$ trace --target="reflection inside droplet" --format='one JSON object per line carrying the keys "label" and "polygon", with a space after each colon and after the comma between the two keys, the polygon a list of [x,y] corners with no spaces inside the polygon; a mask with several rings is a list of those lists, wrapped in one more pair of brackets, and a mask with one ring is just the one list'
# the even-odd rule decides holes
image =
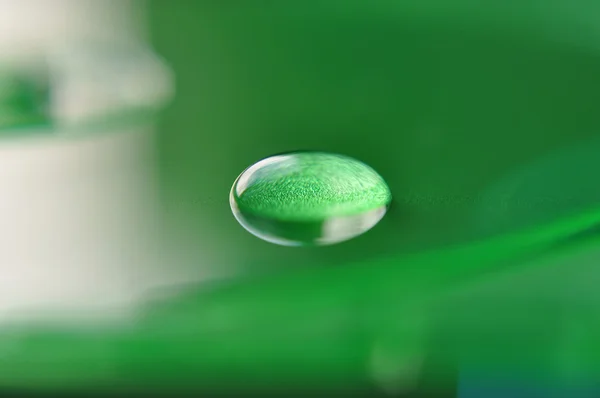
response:
{"label": "reflection inside droplet", "polygon": [[230,193],[230,203],[234,216],[245,229],[259,238],[276,244],[292,246],[333,244],[358,236],[375,226],[385,214],[391,200],[391,193],[383,178],[370,167],[359,161],[345,156],[320,152],[296,152],[270,157],[262,160],[249,167],[236,180]]}

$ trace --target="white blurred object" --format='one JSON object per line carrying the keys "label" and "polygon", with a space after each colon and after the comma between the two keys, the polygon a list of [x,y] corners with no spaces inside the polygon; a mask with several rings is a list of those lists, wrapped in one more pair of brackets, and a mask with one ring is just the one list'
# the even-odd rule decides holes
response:
{"label": "white blurred object", "polygon": [[0,0],[0,49],[3,57],[22,52],[54,52],[77,43],[104,42],[109,43],[138,40],[144,37],[143,9],[139,1],[131,0]]}
{"label": "white blurred object", "polygon": [[51,113],[56,122],[61,124],[79,122],[117,110],[134,106],[150,106],[163,100],[170,88],[169,74],[162,61],[145,47],[144,4],[133,0],[0,0],[0,66],[9,69],[47,69],[52,89]]}
{"label": "white blurred object", "polygon": [[0,145],[0,184],[3,193],[0,198],[0,275],[0,313],[25,309],[74,312],[81,308],[94,309],[126,302],[144,282],[141,271],[153,254],[155,234],[157,230],[154,186],[148,168],[151,162],[152,138],[141,126],[137,130],[112,131],[103,134],[75,139],[41,139],[17,141]]}
{"label": "white blurred object", "polygon": [[110,314],[124,310],[150,287],[169,282],[160,270],[158,235],[159,231],[156,180],[154,174],[154,142],[153,127],[147,115],[162,106],[170,93],[170,78],[167,67],[143,44],[143,26],[140,22],[141,11],[130,0],[0,0],[0,65],[24,70],[23,65],[48,69],[50,78],[52,127],[14,131],[0,130],[0,320],[34,317],[78,317],[84,314]]}
{"label": "white blurred object", "polygon": [[138,108],[150,109],[162,105],[171,92],[171,77],[163,62],[151,52],[141,46],[122,45],[105,47],[97,46],[92,49],[77,47],[63,53],[58,53],[49,60],[53,91],[50,111],[57,124],[64,125],[84,122],[87,120]]}

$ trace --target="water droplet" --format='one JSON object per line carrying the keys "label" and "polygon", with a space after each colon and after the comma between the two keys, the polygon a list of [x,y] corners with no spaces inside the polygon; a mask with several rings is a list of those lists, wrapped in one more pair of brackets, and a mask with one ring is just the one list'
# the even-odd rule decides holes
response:
{"label": "water droplet", "polygon": [[277,244],[291,246],[334,244],[355,237],[369,230],[379,222],[386,212],[391,200],[391,193],[383,178],[369,166],[357,160],[345,156],[320,152],[294,152],[274,156],[264,159],[247,168],[235,181],[230,194],[230,203],[234,216],[245,229],[259,238]]}

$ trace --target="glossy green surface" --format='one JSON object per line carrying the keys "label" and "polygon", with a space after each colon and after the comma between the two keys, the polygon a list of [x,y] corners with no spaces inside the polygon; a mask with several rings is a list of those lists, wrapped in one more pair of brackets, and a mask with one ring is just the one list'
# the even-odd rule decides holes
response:
{"label": "glossy green surface", "polygon": [[[479,217],[476,208],[502,208],[506,197],[487,192],[509,174],[527,167],[534,160],[597,135],[600,117],[594,106],[600,99],[597,53],[588,45],[595,33],[582,21],[578,6],[558,3],[573,12],[559,13],[560,7],[536,10],[534,4],[512,1],[498,6],[496,23],[488,24],[488,14],[478,8],[469,15],[469,3],[458,1],[444,7],[448,15],[435,12],[434,1],[422,4],[379,1],[375,4],[327,2],[322,3],[222,6],[206,3],[183,7],[154,4],[155,44],[173,66],[178,78],[178,96],[165,115],[161,146],[161,167],[167,212],[184,221],[191,235],[213,247],[214,262],[240,267],[249,272],[279,270],[295,266],[304,267],[318,259],[333,265],[352,260],[369,260],[382,255],[403,254],[490,237],[505,231],[506,218]],[[359,159],[379,172],[395,195],[392,207],[377,229],[347,244],[332,246],[325,251],[308,249],[289,258],[281,248],[261,243],[241,229],[229,213],[228,196],[232,182],[247,165],[273,154],[298,150],[315,150],[340,153]],[[587,40],[574,39],[568,35],[575,30]],[[198,246],[198,257],[206,255],[206,248]],[[236,254],[226,248],[236,246]]]}
{"label": "glossy green surface", "polygon": [[[372,380],[369,366],[372,350],[381,342],[399,357],[416,344],[403,325],[424,324],[421,344],[442,357],[472,359],[472,365],[494,366],[518,357],[523,368],[550,378],[563,373],[560,356],[573,354],[581,369],[594,370],[598,351],[590,344],[587,359],[568,347],[576,341],[563,332],[561,316],[585,312],[598,297],[590,288],[584,298],[575,299],[582,282],[595,279],[593,231],[597,224],[598,188],[594,176],[600,117],[595,105],[600,101],[600,33],[595,4],[584,1],[504,1],[480,5],[467,1],[336,1],[227,6],[205,2],[194,11],[155,3],[156,36],[156,43],[175,68],[180,79],[179,96],[164,120],[168,130],[162,138],[164,187],[170,198],[169,210],[198,220],[185,219],[200,241],[211,242],[217,249],[198,248],[198,258],[208,251],[218,263],[237,264],[237,272],[255,277],[240,280],[238,286],[190,297],[164,310],[165,324],[199,312],[219,321],[212,351],[235,361],[237,373],[222,360],[206,361],[205,372],[267,381],[269,371],[296,380]],[[224,194],[241,168],[266,155],[302,149],[343,153],[367,163],[383,176],[395,198],[385,218],[370,233],[335,246],[289,250],[255,240],[232,221]],[[175,45],[174,35],[195,37],[186,44]],[[234,347],[225,355],[215,342]],[[222,329],[232,330],[227,338],[216,337]],[[204,173],[218,163],[219,173]],[[215,306],[204,312],[203,299]],[[211,323],[198,321],[199,331]],[[581,250],[581,255],[557,253]],[[177,33],[167,25],[178,23]],[[262,273],[276,273],[262,280]]]}

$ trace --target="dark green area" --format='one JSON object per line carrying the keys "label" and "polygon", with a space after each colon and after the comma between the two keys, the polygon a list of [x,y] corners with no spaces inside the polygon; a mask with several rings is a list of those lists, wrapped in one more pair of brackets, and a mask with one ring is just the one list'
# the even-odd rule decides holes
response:
{"label": "dark green area", "polygon": [[[437,331],[432,344],[448,354],[491,366],[520,357],[524,368],[536,368],[546,374],[562,374],[561,356],[576,352],[559,344],[563,332],[546,330],[566,322],[557,307],[566,311],[588,305],[569,299],[585,279],[593,278],[592,259],[566,257],[546,275],[544,266],[553,260],[536,261],[556,236],[545,224],[597,207],[598,187],[594,182],[597,139],[600,133],[600,32],[595,3],[584,1],[509,1],[480,4],[469,1],[328,1],[293,2],[152,2],[155,47],[170,61],[178,77],[178,94],[164,121],[161,139],[161,171],[168,215],[185,220],[192,236],[197,236],[199,258],[209,242],[217,244],[216,257],[249,273],[296,269],[288,275],[215,293],[213,307],[242,318],[230,317],[232,355],[259,374],[256,357],[265,358],[263,370],[282,369],[285,359],[294,356],[299,376],[313,365],[333,376],[343,368],[345,376],[361,374],[354,365],[367,361],[369,345],[382,330],[408,322],[422,309],[413,297],[429,298]],[[257,240],[237,225],[226,200],[232,182],[246,166],[269,155],[296,150],[320,150],[353,156],[376,169],[389,184],[394,200],[387,216],[374,230],[352,241],[325,248],[283,248]],[[487,294],[485,288],[436,303],[447,291],[460,290],[467,279],[495,285]],[[162,321],[194,312],[206,296],[166,309]],[[422,250],[436,250],[457,244],[466,244],[456,252],[436,251],[418,261],[406,254]],[[497,246],[476,243],[503,234],[508,237]],[[574,232],[598,221],[592,216],[572,225]],[[318,359],[326,352],[348,361],[337,363]],[[271,321],[292,327],[277,332],[270,329]],[[316,329],[295,331],[310,319]],[[579,276],[570,279],[560,278],[568,270]],[[536,227],[538,235],[516,232]],[[544,291],[544,299],[536,300],[536,291]],[[296,353],[292,347],[310,341]],[[325,271],[312,266],[335,266]],[[239,337],[234,330],[249,333]]]}
{"label": "dark green area", "polygon": [[[600,100],[600,59],[594,48],[597,29],[589,23],[589,3],[553,1],[553,7],[538,7],[536,2],[509,1],[480,8],[471,2],[309,1],[300,3],[183,1],[150,3],[154,44],[171,64],[177,76],[177,95],[164,120],[161,138],[161,170],[168,214],[184,221],[197,239],[236,249],[223,260],[255,270],[316,263],[337,264],[389,254],[405,253],[484,238],[507,230],[506,225],[522,228],[536,223],[521,222],[522,213],[503,214],[501,218],[482,215],[479,209],[505,206],[505,196],[488,193],[501,179],[528,166],[534,159],[598,135],[600,116],[595,106]],[[320,150],[344,154],[359,159],[377,170],[389,184],[394,200],[387,217],[371,232],[354,241],[323,249],[300,249],[290,257],[288,251],[254,239],[232,218],[227,199],[232,182],[246,166],[265,156],[295,150]]]}

